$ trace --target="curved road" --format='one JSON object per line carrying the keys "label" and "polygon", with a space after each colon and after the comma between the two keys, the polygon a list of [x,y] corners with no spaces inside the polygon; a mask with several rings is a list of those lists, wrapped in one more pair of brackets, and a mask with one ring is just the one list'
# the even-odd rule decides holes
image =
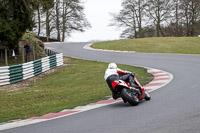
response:
{"label": "curved road", "polygon": [[1,131],[3,133],[44,133],[199,133],[200,131],[200,59],[200,55],[189,55],[167,54],[156,54],[134,53],[118,53],[86,50],[82,47],[88,43],[68,43],[64,44],[49,44],[45,46],[57,52],[61,52],[66,56],[75,57],[90,60],[94,60],[106,62],[114,62],[123,64],[145,66],[160,69],[172,73],[174,78],[169,84],[158,90],[151,93],[152,101],[144,102],[135,107],[130,106],[121,102],[96,109],[65,117],[17,128]]}

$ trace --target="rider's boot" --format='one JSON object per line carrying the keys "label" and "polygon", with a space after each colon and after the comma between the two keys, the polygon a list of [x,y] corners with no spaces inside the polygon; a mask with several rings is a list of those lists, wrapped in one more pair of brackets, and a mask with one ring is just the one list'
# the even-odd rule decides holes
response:
{"label": "rider's boot", "polygon": [[112,95],[113,99],[115,99],[115,100],[120,97],[120,94],[115,92],[113,92]]}

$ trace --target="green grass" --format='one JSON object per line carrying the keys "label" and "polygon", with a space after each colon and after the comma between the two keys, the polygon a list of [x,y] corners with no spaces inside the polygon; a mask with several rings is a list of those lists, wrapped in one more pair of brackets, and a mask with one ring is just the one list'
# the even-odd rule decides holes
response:
{"label": "green grass", "polygon": [[[10,91],[0,91],[0,122],[4,122],[15,119],[24,119],[36,116],[40,116],[52,112],[58,112],[64,109],[69,109],[73,108],[77,106],[86,105],[89,103],[109,98],[105,96],[111,96],[111,93],[106,83],[103,78],[105,70],[107,67],[108,63],[102,63],[98,62],[75,59],[69,58],[65,58],[69,65],[62,68],[46,76],[41,80],[39,80],[26,88],[20,90]],[[122,69],[136,72],[137,78],[143,85],[147,83],[152,80],[152,75],[147,73],[146,74],[146,69],[131,66],[123,65],[117,65]]]}
{"label": "green grass", "polygon": [[93,48],[102,49],[117,50],[132,51],[146,53],[168,53],[187,54],[200,54],[200,38],[198,37],[155,37],[153,38],[146,38],[136,39],[122,40],[103,42],[96,43],[92,46]]}
{"label": "green grass", "polygon": [[[8,66],[20,64],[22,64],[22,60],[16,59],[17,60],[13,59],[9,59],[8,62]],[[0,62],[0,67],[1,67],[5,66],[5,62],[3,61]]]}

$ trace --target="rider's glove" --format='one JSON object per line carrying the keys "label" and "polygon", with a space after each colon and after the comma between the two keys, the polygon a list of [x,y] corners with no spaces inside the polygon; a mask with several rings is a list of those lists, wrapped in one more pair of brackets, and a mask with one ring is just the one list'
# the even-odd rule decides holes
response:
{"label": "rider's glove", "polygon": [[130,73],[132,74],[130,75],[135,76],[135,73],[133,72]]}

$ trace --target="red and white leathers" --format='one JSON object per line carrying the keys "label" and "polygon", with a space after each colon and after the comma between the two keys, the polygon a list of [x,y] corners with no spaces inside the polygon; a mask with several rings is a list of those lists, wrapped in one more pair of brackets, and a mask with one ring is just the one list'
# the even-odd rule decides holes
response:
{"label": "red and white leathers", "polygon": [[112,75],[116,75],[119,76],[119,74],[124,75],[125,75],[131,72],[127,71],[125,71],[118,68],[117,69],[113,69],[107,68],[105,72],[104,78],[106,81],[108,77]]}
{"label": "red and white leathers", "polygon": [[[104,78],[106,81],[109,87],[112,92],[112,95],[114,99],[116,99],[120,96],[119,95],[114,89],[112,85],[112,82],[115,80],[121,79],[122,80],[129,80],[130,74],[129,74],[130,72],[119,69],[115,63],[110,63],[108,66],[108,67],[105,72]],[[120,77],[119,77],[119,74],[124,76]]]}

